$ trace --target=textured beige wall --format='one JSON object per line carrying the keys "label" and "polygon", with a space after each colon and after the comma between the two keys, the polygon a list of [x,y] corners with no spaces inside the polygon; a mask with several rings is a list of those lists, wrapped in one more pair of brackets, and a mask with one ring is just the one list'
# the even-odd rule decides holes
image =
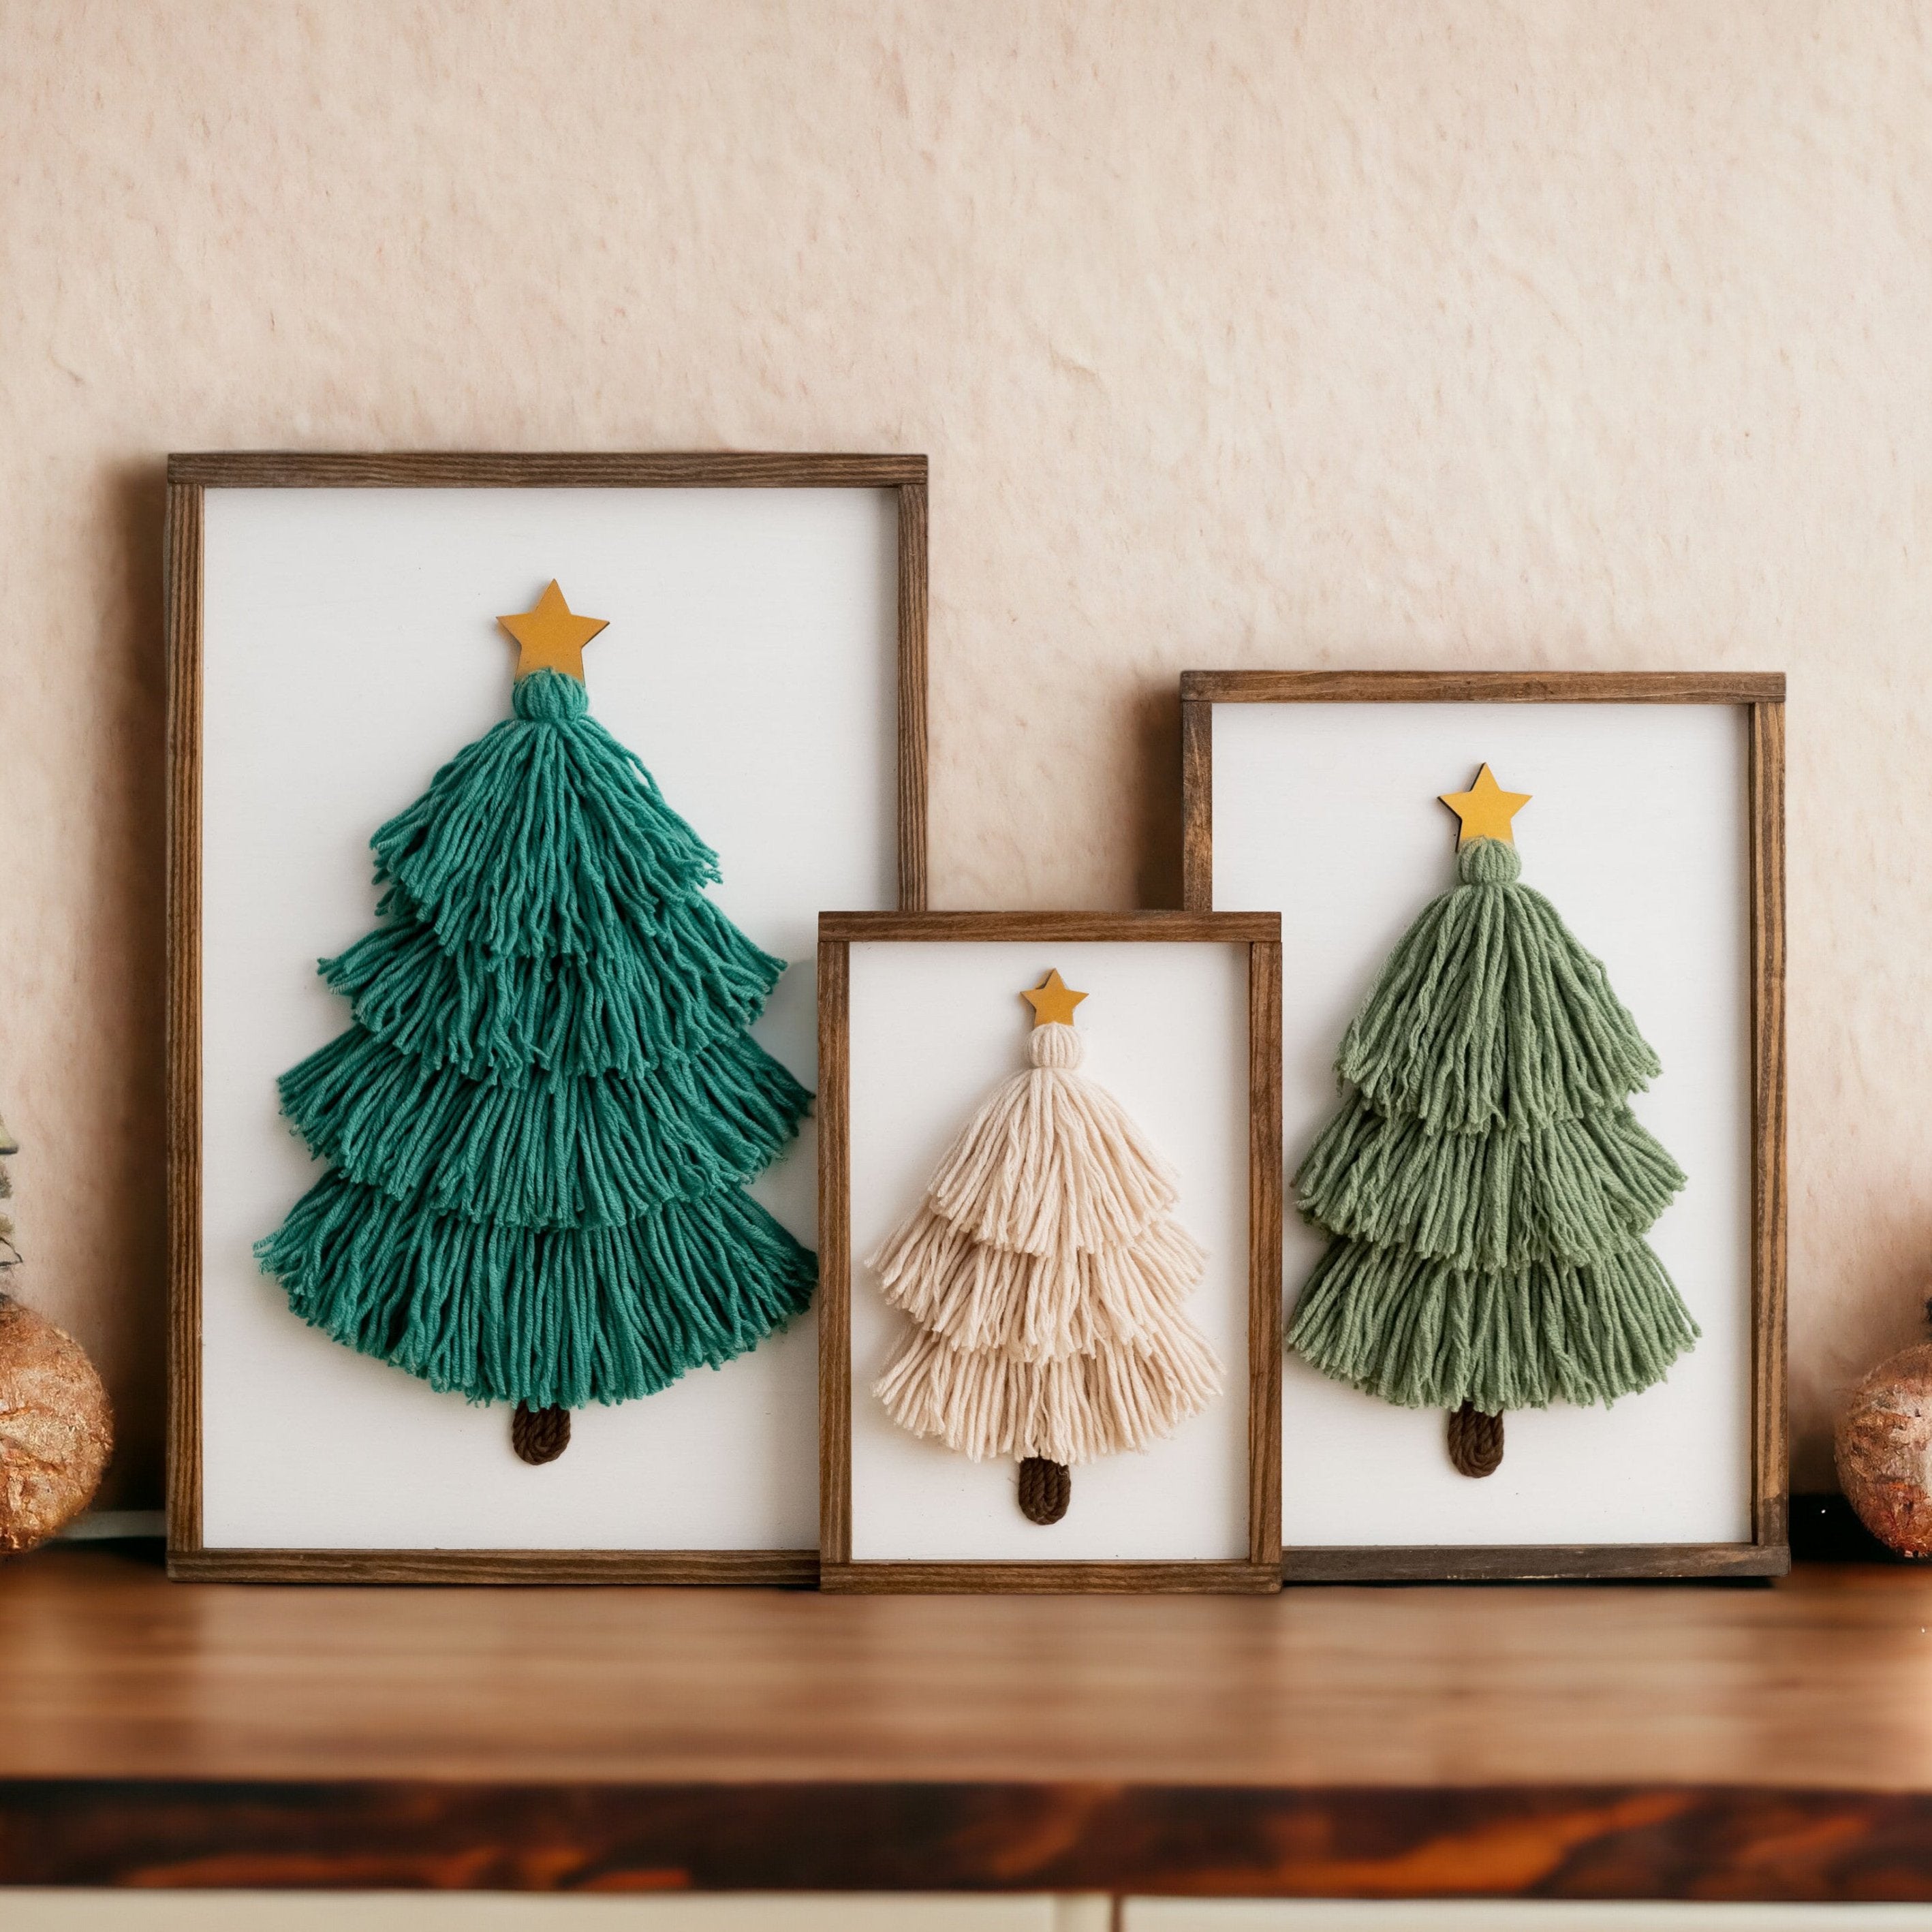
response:
{"label": "textured beige wall", "polygon": [[184,447],[736,447],[920,449],[933,459],[934,876],[941,904],[1161,904],[1178,890],[1174,675],[1184,665],[1784,668],[1791,675],[1792,1346],[1801,1478],[1813,1480],[1845,1376],[1912,1332],[1932,1222],[1926,986],[1932,734],[1919,681],[1932,610],[1932,57],[1926,8],[1876,0],[1618,0],[1618,4],[1188,0],[746,4],[741,0],[319,0],[316,5],[0,0],[0,413],[10,446],[0,484],[6,892],[0,906],[0,1105],[27,1148],[16,1164],[28,1290],[101,1357],[127,1423],[122,1499],[153,1497],[162,1360],[160,457]]}

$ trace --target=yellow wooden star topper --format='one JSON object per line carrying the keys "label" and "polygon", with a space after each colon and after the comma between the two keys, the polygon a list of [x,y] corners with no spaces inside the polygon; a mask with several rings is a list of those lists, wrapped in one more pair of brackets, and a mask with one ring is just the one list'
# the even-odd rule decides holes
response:
{"label": "yellow wooden star topper", "polygon": [[1484,763],[1470,790],[1442,796],[1440,800],[1458,815],[1461,824],[1458,845],[1478,838],[1489,838],[1514,844],[1511,819],[1530,800],[1531,795],[1506,792],[1499,787],[1486,763]]}
{"label": "yellow wooden star topper", "polygon": [[497,622],[520,646],[520,654],[515,675],[520,680],[542,668],[557,670],[583,681],[583,647],[606,627],[608,620],[580,616],[570,611],[557,582],[554,579],[530,611],[499,616]]}
{"label": "yellow wooden star topper", "polygon": [[1038,988],[1023,992],[1021,996],[1034,1007],[1035,1027],[1052,1023],[1072,1024],[1075,1006],[1088,996],[1085,992],[1066,988],[1057,968],[1049,971]]}

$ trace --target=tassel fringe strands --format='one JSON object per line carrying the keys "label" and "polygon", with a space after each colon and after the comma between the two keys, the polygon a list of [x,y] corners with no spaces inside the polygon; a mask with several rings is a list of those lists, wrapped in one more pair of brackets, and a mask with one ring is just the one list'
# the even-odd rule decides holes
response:
{"label": "tassel fringe strands", "polygon": [[1539,1262],[1494,1272],[1463,1272],[1426,1258],[1340,1240],[1331,1244],[1305,1286],[1292,1330],[1292,1346],[1331,1377],[1404,1406],[1456,1408],[1467,1401],[1486,1413],[1549,1406],[1554,1400],[1589,1405],[1652,1386],[1700,1333],[1659,1261],[1642,1240],[1604,1262],[1577,1268]]}
{"label": "tassel fringe strands", "polygon": [[1343,1040],[1336,1071],[1384,1116],[1412,1115],[1438,1132],[1478,1132],[1573,1119],[1618,1105],[1660,1072],[1657,1058],[1612,991],[1604,966],[1574,939],[1547,899],[1517,883],[1521,862],[1513,846],[1481,838],[1462,846],[1459,856],[1460,886],[1433,901],[1399,944]]}
{"label": "tassel fringe strands", "polygon": [[1205,1264],[1201,1249],[1172,1217],[1176,1179],[1113,1098],[1077,1073],[1082,1045],[1071,1026],[1054,1022],[1036,1027],[1029,1040],[1033,1068],[998,1087],[944,1157],[919,1209],[868,1258],[888,1299],[916,1326],[874,1390],[896,1422],[977,1460],[1010,1456],[1072,1464],[1148,1444],[1208,1405],[1222,1387],[1222,1367],[1184,1309]]}
{"label": "tassel fringe strands", "polygon": [[[741,1190],[793,1139],[811,1096],[747,1034],[782,970],[701,896],[718,873],[715,857],[667,804],[642,764],[587,716],[584,687],[572,676],[540,670],[515,685],[514,715],[442,767],[425,795],[374,838],[383,895],[376,929],[320,971],[352,1004],[353,1025],[282,1078],[283,1109],[313,1151],[332,1166],[256,1252],[299,1316],[341,1342],[473,1400],[521,1404],[527,1414],[635,1398],[742,1353],[806,1307],[815,1280],[814,1258]],[[568,1432],[550,1420],[518,1443],[559,1454]]]}
{"label": "tassel fringe strands", "polygon": [[1324,1374],[1395,1403],[1498,1414],[1508,1408],[1610,1401],[1654,1384],[1700,1331],[1643,1235],[1685,1182],[1678,1166],[1629,1111],[1628,1097],[1660,1071],[1656,1057],[1611,990],[1605,970],[1570,934],[1546,900],[1517,883],[1520,862],[1512,845],[1479,837],[1460,848],[1459,886],[1428,906],[1396,948],[1345,1038],[1336,1070],[1354,1088],[1310,1150],[1294,1180],[1303,1215],[1335,1238],[1300,1294],[1288,1342]]}

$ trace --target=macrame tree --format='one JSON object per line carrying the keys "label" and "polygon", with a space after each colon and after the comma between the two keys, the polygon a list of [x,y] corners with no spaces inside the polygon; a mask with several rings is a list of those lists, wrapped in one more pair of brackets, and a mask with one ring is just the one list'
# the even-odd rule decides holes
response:
{"label": "macrame tree", "polygon": [[256,1250],[298,1314],[341,1342],[476,1401],[515,1404],[512,1444],[527,1462],[550,1461],[568,1444],[570,1410],[650,1395],[700,1364],[718,1365],[744,1352],[807,1305],[815,1262],[744,1190],[795,1135],[811,1096],[748,1034],[784,964],[757,949],[704,895],[720,874],[715,856],[666,803],[644,766],[587,715],[581,650],[604,623],[571,613],[554,582],[533,610],[499,620],[520,645],[512,716],[450,760],[422,798],[374,834],[380,924],[320,973],[352,1005],[353,1024],[281,1078],[283,1109],[328,1172]]}
{"label": "macrame tree", "polygon": [[1322,1373],[1396,1404],[1450,1411],[1448,1453],[1461,1474],[1486,1477],[1501,1463],[1507,1409],[1610,1402],[1653,1384],[1700,1332],[1644,1235],[1685,1180],[1676,1163],[1633,1115],[1628,1097],[1660,1071],[1657,1058],[1612,991],[1604,968],[1573,938],[1549,902],[1521,884],[1510,821],[1528,796],[1502,792],[1485,764],[1471,790],[1444,797],[1460,818],[1457,886],[1430,904],[1395,950],[1342,1041],[1336,1071],[1352,1090],[1307,1155],[1295,1179],[1302,1214],[1334,1238],[1300,1296],[1288,1342]]}
{"label": "macrame tree", "polygon": [[911,1317],[914,1328],[874,1389],[895,1422],[973,1459],[1018,1457],[1019,1507],[1036,1523],[1057,1522],[1070,1506],[1072,1466],[1162,1439],[1220,1392],[1222,1369],[1184,1306],[1204,1265],[1203,1252],[1173,1217],[1178,1180],[1114,1099],[1078,1073],[1083,1046],[1072,1024],[1074,1006],[1088,995],[1066,988],[1056,970],[1024,997],[1034,1007],[1030,1070],[998,1086],[944,1155],[918,1210],[868,1258],[888,1300]]}

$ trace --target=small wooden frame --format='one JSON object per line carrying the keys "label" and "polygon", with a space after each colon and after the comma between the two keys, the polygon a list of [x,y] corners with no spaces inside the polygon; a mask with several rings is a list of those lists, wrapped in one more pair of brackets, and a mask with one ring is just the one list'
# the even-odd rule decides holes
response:
{"label": "small wooden frame", "polygon": [[[207,1546],[204,1541],[202,1034],[204,580],[206,504],[208,491],[844,490],[891,492],[896,501],[896,802],[897,903],[909,910],[923,907],[926,896],[927,460],[923,455],[706,452],[307,454],[242,452],[176,454],[169,459],[166,555],[170,694],[168,1141],[170,1223],[169,1572],[177,1578],[353,1582],[637,1582],[809,1585],[817,1576],[817,1551],[805,1549],[306,1548]],[[879,591],[881,610],[892,610],[889,584]]]}
{"label": "small wooden frame", "polygon": [[[1768,1576],[1788,1570],[1786,1334],[1786,1073],[1784,1016],[1784,676],[1774,674],[1190,671],[1182,676],[1184,904],[1203,913],[1214,902],[1213,719],[1216,705],[1666,705],[1740,707],[1744,714],[1749,932],[1750,1537],[1740,1542],[1487,1546],[1286,1547],[1282,1561],[1287,1581]],[[1450,771],[1444,784],[1467,782],[1467,772]]]}
{"label": "small wooden frame", "polygon": [[[1280,920],[1274,914],[1157,912],[1129,914],[929,913],[915,914],[825,914],[820,916],[819,960],[820,1586],[827,1591],[900,1592],[1274,1592],[1280,1579]],[[852,1504],[850,946],[870,942],[1023,942],[1046,947],[1126,942],[1245,946],[1246,951],[1248,1132],[1246,1397],[1246,1555],[1229,1561],[854,1561]],[[1223,1401],[1234,1398],[1238,1372]]]}

